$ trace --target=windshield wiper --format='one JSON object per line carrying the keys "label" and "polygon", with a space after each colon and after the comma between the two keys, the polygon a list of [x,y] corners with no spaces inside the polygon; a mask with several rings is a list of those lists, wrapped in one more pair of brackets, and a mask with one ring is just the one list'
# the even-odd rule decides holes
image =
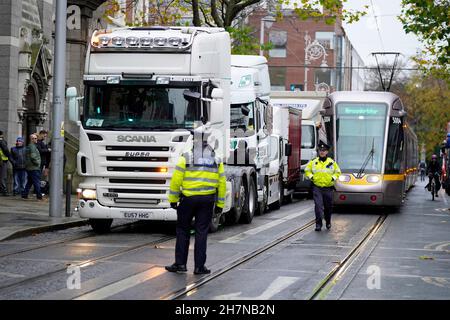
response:
{"label": "windshield wiper", "polygon": [[374,139],[373,137],[372,146],[372,147],[369,153],[361,167],[356,176],[357,179],[361,178],[368,163],[371,158],[373,159],[374,153],[375,152],[374,147]]}

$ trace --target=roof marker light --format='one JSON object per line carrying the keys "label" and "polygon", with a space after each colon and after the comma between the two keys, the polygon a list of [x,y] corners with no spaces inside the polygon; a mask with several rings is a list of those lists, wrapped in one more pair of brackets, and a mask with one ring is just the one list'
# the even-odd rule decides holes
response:
{"label": "roof marker light", "polygon": [[101,45],[104,46],[108,46],[110,39],[110,37],[106,36],[100,36],[99,39]]}
{"label": "roof marker light", "polygon": [[139,43],[139,38],[132,36],[126,38],[126,42],[128,46],[137,46]]}
{"label": "roof marker light", "polygon": [[124,42],[124,38],[122,37],[117,36],[112,38],[112,44],[116,46],[122,46]]}
{"label": "roof marker light", "polygon": [[152,43],[152,41],[153,39],[149,37],[142,37],[141,36],[140,41],[141,46],[146,47],[150,46]]}
{"label": "roof marker light", "polygon": [[167,40],[166,38],[158,37],[156,38],[154,38],[154,43],[159,46],[164,46],[166,44]]}
{"label": "roof marker light", "polygon": [[171,37],[173,38],[169,38],[168,41],[171,46],[179,46],[181,44],[182,40],[181,38],[175,37]]}

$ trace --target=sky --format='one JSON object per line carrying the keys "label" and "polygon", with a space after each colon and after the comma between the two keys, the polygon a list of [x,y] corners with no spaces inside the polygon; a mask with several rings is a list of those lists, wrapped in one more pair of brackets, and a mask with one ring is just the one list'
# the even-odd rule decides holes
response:
{"label": "sky", "polygon": [[[409,57],[420,51],[421,45],[414,34],[406,34],[403,30],[401,22],[397,18],[401,11],[401,0],[348,0],[344,7],[348,9],[357,9],[362,10],[364,5],[369,4],[368,13],[357,22],[350,24],[344,24],[344,28],[352,44],[366,65],[375,65],[375,60],[371,55],[372,52],[386,51],[401,52],[403,60],[408,60]],[[374,15],[378,23],[378,30]]]}

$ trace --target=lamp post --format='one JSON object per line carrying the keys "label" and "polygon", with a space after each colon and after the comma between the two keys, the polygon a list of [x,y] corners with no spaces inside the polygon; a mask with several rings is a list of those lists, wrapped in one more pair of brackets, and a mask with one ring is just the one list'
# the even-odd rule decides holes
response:
{"label": "lamp post", "polygon": [[305,80],[304,85],[305,83],[304,91],[308,91],[308,80],[307,82],[308,70],[307,65],[309,65],[311,60],[315,60],[320,58],[323,56],[322,62],[320,66],[324,68],[328,67],[326,60],[327,56],[326,50],[316,39],[311,43],[311,38],[307,32],[305,32],[305,57],[304,68],[305,72],[304,77]]}
{"label": "lamp post", "polygon": [[263,52],[262,46],[264,43],[264,29],[266,24],[267,26],[267,28],[270,29],[276,20],[273,16],[269,15],[267,15],[261,19],[260,34],[260,51],[259,55],[262,56],[263,56],[264,53]]}

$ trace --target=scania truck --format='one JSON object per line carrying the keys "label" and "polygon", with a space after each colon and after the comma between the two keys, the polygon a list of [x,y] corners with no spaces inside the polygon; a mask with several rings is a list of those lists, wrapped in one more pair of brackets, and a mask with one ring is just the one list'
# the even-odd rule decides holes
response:
{"label": "scania truck", "polygon": [[[251,223],[257,204],[257,173],[254,165],[249,165],[248,148],[241,142],[230,150],[230,85],[231,71],[229,34],[221,28],[169,27],[147,27],[143,28],[124,28],[106,31],[95,31],[88,46],[84,76],[84,98],[79,97],[74,87],[67,89],[70,119],[78,122],[80,130],[77,163],[78,174],[84,178],[79,187],[79,200],[78,207],[80,216],[87,218],[95,231],[104,232],[109,230],[113,219],[123,218],[176,221],[176,211],[171,209],[167,199],[172,172],[181,153],[190,149],[192,145],[193,131],[199,128],[212,131],[210,143],[214,148],[217,156],[223,158],[227,179],[227,192],[223,213],[213,216],[210,227],[211,232],[217,230],[219,223],[226,220],[234,222],[238,216],[242,222]],[[78,105],[79,100],[83,101],[80,116]]]}

